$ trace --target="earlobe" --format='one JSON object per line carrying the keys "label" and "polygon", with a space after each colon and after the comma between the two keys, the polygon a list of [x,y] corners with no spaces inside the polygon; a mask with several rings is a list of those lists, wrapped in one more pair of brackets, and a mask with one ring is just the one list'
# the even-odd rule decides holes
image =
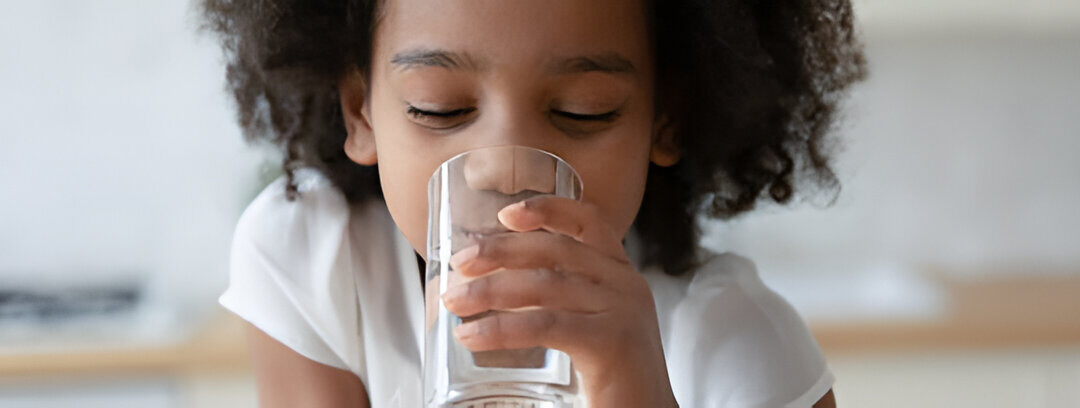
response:
{"label": "earlobe", "polygon": [[355,70],[346,75],[339,83],[339,95],[344,123],[347,134],[346,140],[343,147],[347,156],[353,161],[359,164],[369,166],[377,164],[377,156],[374,136],[369,116],[368,96],[366,84],[364,82],[362,73]]}
{"label": "earlobe", "polygon": [[676,130],[674,124],[667,115],[661,115],[656,121],[654,125],[650,153],[650,161],[661,167],[668,167],[674,165],[680,160],[681,156],[680,150],[676,138]]}

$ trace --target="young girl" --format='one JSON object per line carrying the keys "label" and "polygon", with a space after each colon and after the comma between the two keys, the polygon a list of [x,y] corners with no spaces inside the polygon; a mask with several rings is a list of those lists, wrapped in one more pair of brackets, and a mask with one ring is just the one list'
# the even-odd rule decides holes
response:
{"label": "young girl", "polygon": [[285,175],[256,197],[239,221],[232,250],[231,282],[220,303],[248,321],[260,401],[263,407],[418,407],[422,405],[423,275],[427,208],[425,183],[439,163],[461,152],[483,146],[514,144],[542,149],[562,157],[579,172],[585,187],[582,202],[541,196],[501,210],[498,219],[512,231],[454,255],[455,267],[478,278],[451,288],[441,300],[458,315],[532,307],[477,319],[459,327],[454,336],[473,351],[546,346],[568,352],[578,370],[585,399],[594,407],[833,407],[832,377],[811,334],[789,305],[761,283],[751,262],[734,254],[713,254],[698,247],[697,214],[727,218],[751,209],[760,197],[787,203],[798,179],[836,189],[822,147],[842,91],[864,73],[847,0],[663,0],[205,0],[206,25],[222,37],[228,64],[227,76],[247,138],[270,140],[283,148]]}

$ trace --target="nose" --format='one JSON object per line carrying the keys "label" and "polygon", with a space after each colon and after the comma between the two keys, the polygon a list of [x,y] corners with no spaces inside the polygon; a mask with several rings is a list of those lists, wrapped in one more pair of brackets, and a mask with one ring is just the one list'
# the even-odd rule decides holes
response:
{"label": "nose", "polygon": [[517,146],[499,146],[474,151],[466,156],[463,171],[466,183],[470,189],[481,191],[486,190],[495,191],[507,195],[515,195],[524,191],[532,191],[543,194],[555,194],[556,161],[552,156]]}

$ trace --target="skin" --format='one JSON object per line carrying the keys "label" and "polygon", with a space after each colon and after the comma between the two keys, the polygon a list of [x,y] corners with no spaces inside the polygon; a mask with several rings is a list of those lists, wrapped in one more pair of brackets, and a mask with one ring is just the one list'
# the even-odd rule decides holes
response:
{"label": "skin", "polygon": [[[668,122],[654,110],[652,53],[642,4],[620,0],[438,0],[395,0],[387,3],[376,31],[370,75],[353,72],[341,80],[340,93],[348,136],[344,149],[352,160],[363,165],[378,164],[385,199],[392,218],[416,251],[426,258],[427,180],[440,163],[462,152],[479,147],[514,144],[537,148],[559,155],[578,171],[585,187],[581,202],[557,197],[537,197],[502,209],[498,221],[514,232],[492,235],[454,254],[450,264],[467,279],[452,283],[442,298],[448,310],[464,317],[491,310],[528,309],[494,314],[460,325],[454,332],[460,342],[473,351],[541,346],[567,351],[581,376],[584,391],[594,407],[677,407],[669,382],[651,292],[644,278],[630,265],[622,243],[641,204],[649,162],[668,167],[680,159]],[[306,360],[252,326],[250,330],[262,406],[296,406],[286,403],[297,397],[307,406],[367,406],[367,395],[355,375]],[[289,372],[288,378],[267,371]],[[494,179],[499,172],[495,167],[488,176]]]}

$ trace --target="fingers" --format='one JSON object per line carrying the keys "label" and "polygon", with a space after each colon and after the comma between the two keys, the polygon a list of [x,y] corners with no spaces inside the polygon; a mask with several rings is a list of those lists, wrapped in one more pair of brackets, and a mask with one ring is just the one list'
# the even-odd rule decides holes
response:
{"label": "fingers", "polygon": [[580,244],[568,237],[543,231],[529,231],[497,234],[483,238],[476,245],[462,250],[452,256],[450,262],[451,268],[467,277],[480,276],[501,268],[510,269],[532,269],[547,268],[559,273],[580,275],[595,283],[599,283],[612,280],[616,275],[615,271],[623,270],[625,265],[589,247]]}
{"label": "fingers", "polygon": [[444,303],[447,309],[458,316],[470,316],[490,310],[508,310],[534,306],[579,312],[592,313],[603,311],[610,302],[606,299],[612,295],[611,290],[595,284],[577,275],[563,273],[550,269],[543,268],[526,270],[507,270],[483,276],[470,281],[451,286],[442,297]]}
{"label": "fingers", "polygon": [[454,333],[459,342],[467,348],[474,351],[517,349],[540,346],[561,350],[573,356],[577,351],[592,346],[587,340],[595,336],[582,336],[582,334],[597,331],[593,319],[588,315],[547,309],[511,312],[498,312],[477,320],[462,324],[454,329]]}
{"label": "fingers", "polygon": [[528,231],[542,229],[551,232],[565,235],[594,248],[611,257],[623,261],[627,261],[620,237],[601,219],[599,211],[595,205],[557,196],[538,196],[504,207],[498,214],[499,221],[513,231]]}
{"label": "fingers", "polygon": [[461,284],[449,286],[442,299],[446,309],[458,315],[476,319],[455,327],[455,336],[462,345],[474,351],[514,349],[542,346],[584,356],[604,354],[629,331],[615,323],[629,321],[625,316],[637,316],[652,308],[651,302],[633,302],[632,299],[651,298],[647,285],[630,264],[621,243],[621,237],[604,221],[595,205],[553,196],[540,196],[503,208],[497,217],[511,232],[484,236],[473,246],[457,251],[449,261],[452,270],[465,279]]}

